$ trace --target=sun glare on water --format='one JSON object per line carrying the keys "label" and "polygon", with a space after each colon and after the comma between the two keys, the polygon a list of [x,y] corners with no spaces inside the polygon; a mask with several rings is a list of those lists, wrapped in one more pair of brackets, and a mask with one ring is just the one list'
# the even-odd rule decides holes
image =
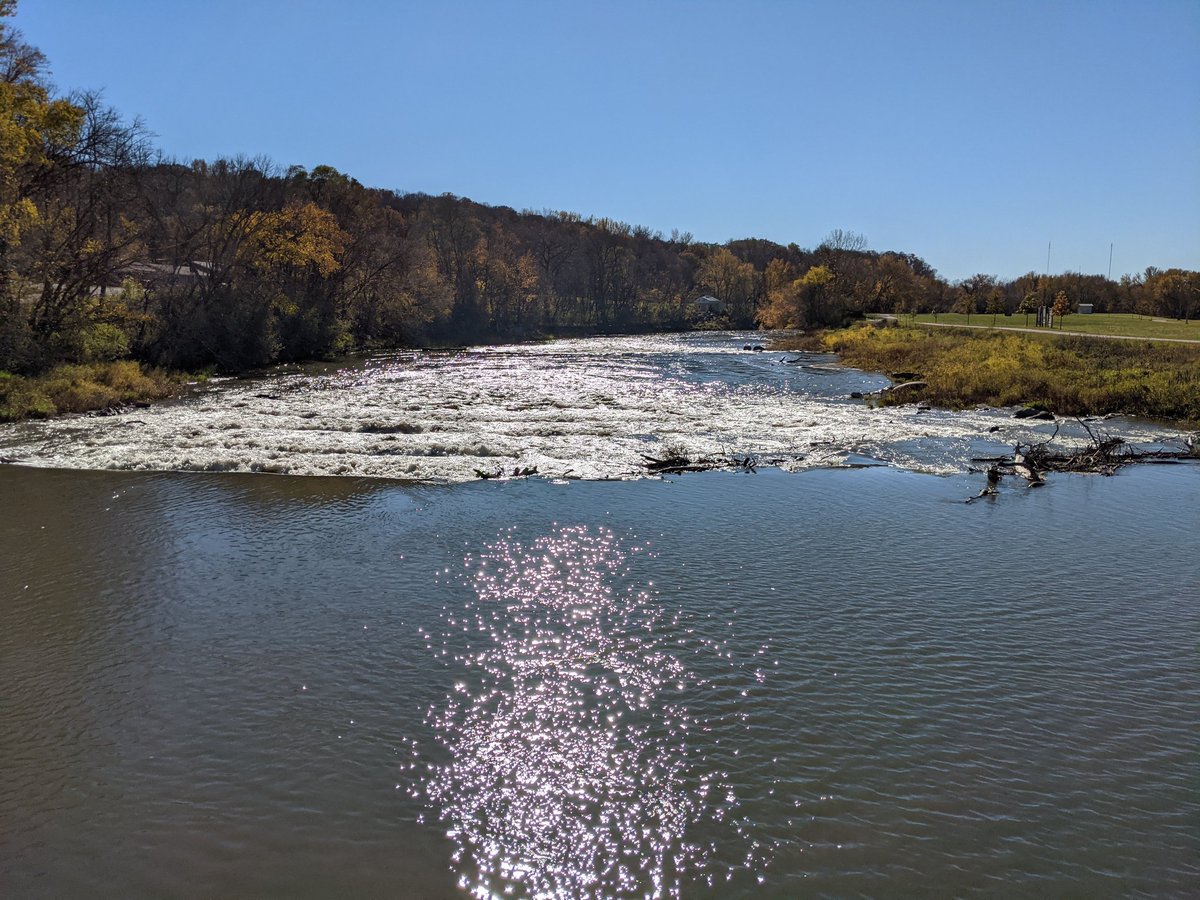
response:
{"label": "sun glare on water", "polygon": [[703,637],[681,614],[666,609],[651,591],[626,583],[630,550],[608,529],[566,527],[527,543],[504,537],[467,562],[476,596],[461,612],[444,612],[445,638],[463,647],[452,663],[461,673],[445,703],[428,711],[444,755],[412,791],[435,809],[453,843],[459,886],[476,896],[677,896],[688,881],[730,878],[730,847],[735,844],[739,870],[764,868],[768,849],[755,837],[726,771],[708,749],[717,733],[745,734],[745,715],[730,714],[734,722],[716,722],[697,713],[691,699],[714,684],[684,662],[697,654],[719,662],[744,689],[762,682],[762,674],[729,659],[719,643]]}

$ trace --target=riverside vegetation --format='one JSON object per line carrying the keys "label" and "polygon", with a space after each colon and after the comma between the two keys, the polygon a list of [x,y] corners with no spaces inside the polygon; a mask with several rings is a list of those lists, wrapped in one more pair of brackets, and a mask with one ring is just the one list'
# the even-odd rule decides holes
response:
{"label": "riverside vegetation", "polygon": [[888,406],[922,400],[949,408],[1022,405],[1036,406],[1064,415],[1126,414],[1194,424],[1200,423],[1200,345],[1111,340],[1102,338],[910,327],[883,327],[866,323],[779,344],[783,348],[818,349],[838,353],[846,363],[859,368],[917,376],[924,387],[875,395],[874,401]]}
{"label": "riverside vegetation", "polygon": [[41,375],[26,377],[0,371],[0,422],[34,418],[43,418],[58,414],[110,410],[175,396],[184,385],[184,376],[158,368],[142,366],[130,360],[60,365]]}
{"label": "riverside vegetation", "polygon": [[[540,336],[714,328],[811,328],[841,325],[868,312],[996,314],[1090,302],[1097,313],[1137,313],[1188,320],[1200,303],[1200,272],[1152,269],[1116,280],[1077,273],[1045,276],[1029,273],[1007,282],[983,273],[951,284],[913,252],[870,250],[864,236],[837,228],[815,250],[751,237],[719,245],[574,212],[493,207],[448,194],[435,196],[372,189],[329,166],[281,168],[264,159],[177,160],[156,154],[140,121],[126,121],[94,92],[55,96],[45,57],[10,26],[17,0],[0,0],[0,373],[0,416],[12,419],[157,397],[175,380],[152,370],[241,372],[279,362],[324,358],[350,351],[536,338]],[[694,303],[702,293],[719,297],[725,309],[714,317]],[[132,378],[126,361],[141,367],[142,379]]]}

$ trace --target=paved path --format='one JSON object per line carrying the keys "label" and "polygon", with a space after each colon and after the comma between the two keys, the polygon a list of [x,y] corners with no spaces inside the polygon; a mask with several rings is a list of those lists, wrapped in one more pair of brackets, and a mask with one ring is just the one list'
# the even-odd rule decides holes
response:
{"label": "paved path", "polygon": [[1121,340],[1131,340],[1193,344],[1200,344],[1200,339],[1167,338],[1161,337],[1146,337],[1130,335],[1101,334],[1075,331],[1062,331],[1057,329],[1002,326],[957,324],[951,323],[918,322],[913,324],[926,327],[965,328],[1018,332],[1036,334],[1049,334],[1063,336],[1074,336]]}

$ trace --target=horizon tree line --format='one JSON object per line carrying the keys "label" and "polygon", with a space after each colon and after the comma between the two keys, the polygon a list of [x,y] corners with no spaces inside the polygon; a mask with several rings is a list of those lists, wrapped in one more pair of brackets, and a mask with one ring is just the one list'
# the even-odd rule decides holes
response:
{"label": "horizon tree line", "polygon": [[[1052,305],[1060,294],[1100,312],[1130,312],[1190,319],[1199,305],[1200,272],[1152,269],[1116,280],[1070,272],[1052,276],[1029,273],[1008,281],[981,273],[951,284],[914,253],[871,250],[861,234],[837,228],[813,250],[752,237],[715,245],[610,219],[559,211],[517,211],[446,194],[434,196],[369,188],[330,166],[280,168],[264,158],[175,161],[156,152],[141,121],[126,121],[94,92],[55,97],[44,56],[9,25],[17,0],[0,0],[0,370],[34,373],[59,363],[129,358],[176,368],[234,370],[355,350],[529,338],[545,334],[725,327],[807,328],[840,324],[869,312],[1021,313],[1034,301]],[[698,313],[692,302],[704,293],[724,300],[726,312],[716,319]]]}

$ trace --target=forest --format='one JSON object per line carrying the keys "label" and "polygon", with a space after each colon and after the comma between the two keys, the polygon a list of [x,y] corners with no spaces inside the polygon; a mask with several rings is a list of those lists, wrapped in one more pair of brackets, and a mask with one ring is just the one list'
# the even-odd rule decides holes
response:
{"label": "forest", "polygon": [[[171,369],[236,372],[281,361],[312,359],[355,350],[525,339],[546,335],[715,328],[835,326],[868,312],[1021,312],[1065,298],[1070,304],[1091,303],[1095,312],[1130,312],[1189,319],[1199,304],[1200,272],[1152,269],[1116,280],[1076,273],[1047,276],[1031,272],[1008,282],[984,273],[951,284],[914,253],[871,250],[864,236],[839,228],[813,250],[751,237],[715,245],[626,223],[563,211],[518,211],[450,195],[404,194],[372,188],[329,166],[283,168],[265,159],[175,160],[157,153],[143,123],[126,119],[95,93],[55,94],[46,58],[10,25],[16,0],[0,0],[0,371],[32,375],[63,364],[130,360]],[[693,301],[706,293],[724,301],[724,313],[701,313]]]}

